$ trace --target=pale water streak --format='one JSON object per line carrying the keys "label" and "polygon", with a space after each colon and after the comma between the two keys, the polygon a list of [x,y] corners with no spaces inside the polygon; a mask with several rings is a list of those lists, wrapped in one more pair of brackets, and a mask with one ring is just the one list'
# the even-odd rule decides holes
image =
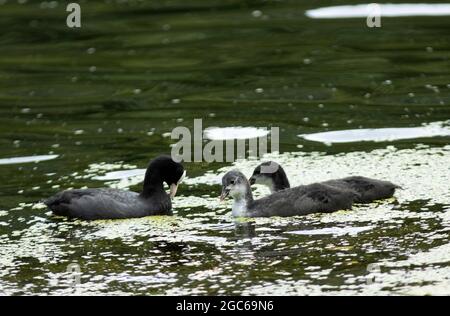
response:
{"label": "pale water streak", "polygon": [[[407,3],[403,4],[379,4],[380,7],[381,17],[393,17],[416,16],[443,16],[450,15],[450,4],[410,4]],[[367,17],[371,13],[369,4],[359,4],[357,5],[346,5],[326,7],[319,8],[306,11],[306,16],[317,19],[353,18]]]}
{"label": "pale water streak", "polygon": [[336,236],[349,235],[356,235],[359,233],[367,231],[373,229],[372,225],[367,227],[335,227],[319,229],[306,230],[292,231],[288,232],[291,234],[304,235],[332,235]]}
{"label": "pale water streak", "polygon": [[326,144],[337,143],[343,143],[369,141],[377,142],[410,139],[435,137],[444,136],[450,136],[450,127],[445,126],[443,122],[434,122],[420,127],[389,128],[367,129],[356,129],[324,132],[308,134],[302,134],[298,136],[307,140],[312,141],[321,142]]}
{"label": "pale water streak", "polygon": [[269,130],[253,127],[212,127],[206,129],[204,133],[207,138],[211,140],[221,140],[242,139],[249,139],[261,137],[268,135],[270,133]]}
{"label": "pale water streak", "polygon": [[56,158],[60,155],[37,155],[35,156],[14,157],[8,158],[4,158],[0,159],[0,165],[16,164],[27,163],[33,163],[43,161],[51,160]]}

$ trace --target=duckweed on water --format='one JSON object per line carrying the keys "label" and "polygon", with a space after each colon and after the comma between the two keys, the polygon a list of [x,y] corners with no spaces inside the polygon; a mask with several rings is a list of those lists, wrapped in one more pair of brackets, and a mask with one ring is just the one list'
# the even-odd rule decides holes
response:
{"label": "duckweed on water", "polygon": [[[446,293],[449,289],[448,268],[449,263],[450,199],[447,179],[450,154],[450,146],[438,148],[419,146],[413,150],[400,150],[390,147],[370,152],[356,152],[333,156],[316,153],[288,153],[266,157],[282,164],[294,185],[344,176],[357,171],[362,175],[392,180],[402,186],[395,198],[366,205],[359,205],[349,211],[289,218],[234,219],[230,214],[229,203],[219,204],[217,197],[180,196],[174,201],[177,217],[159,216],[138,219],[88,222],[60,220],[49,215],[36,216],[21,229],[0,238],[2,292],[7,294],[20,293],[25,289],[13,280],[23,273],[29,273],[33,281],[26,291],[44,292],[49,294],[72,293],[63,285],[69,274],[60,267],[75,261],[80,266],[83,284],[75,289],[77,294],[107,293],[112,294],[143,293],[166,294],[308,294],[378,294],[394,292],[400,294]],[[232,167],[228,167],[198,177],[187,179],[188,186],[218,186],[212,179],[220,179],[220,174]],[[240,161],[234,165],[249,175],[257,161]],[[104,168],[90,168],[88,174],[104,173]],[[36,208],[31,204],[24,204],[21,209]],[[257,195],[267,194],[263,188],[258,188]],[[63,279],[52,286],[51,280]],[[121,170],[121,166],[106,169]],[[372,271],[370,264],[379,270]],[[115,186],[119,180],[108,185]]]}

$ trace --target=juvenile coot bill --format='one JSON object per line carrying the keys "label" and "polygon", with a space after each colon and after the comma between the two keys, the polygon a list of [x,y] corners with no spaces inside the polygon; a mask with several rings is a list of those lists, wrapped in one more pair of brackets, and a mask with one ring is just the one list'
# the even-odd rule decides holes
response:
{"label": "juvenile coot bill", "polygon": [[[56,215],[87,220],[136,218],[154,215],[172,215],[172,206],[171,199],[175,196],[178,186],[186,174],[182,165],[174,161],[168,156],[159,156],[150,162],[146,172],[142,192],[138,193],[124,190],[105,188],[81,189],[68,190],[60,192],[44,201],[47,206]],[[167,194],[163,185],[164,181],[170,186],[170,194]]]}
{"label": "juvenile coot bill", "polygon": [[[378,200],[392,197],[396,189],[400,187],[388,181],[385,181],[358,176],[352,176],[344,178],[331,180],[320,182],[323,184],[342,189],[350,189],[356,191],[359,195],[355,201],[357,203],[369,203]],[[274,192],[290,188],[290,184],[283,168],[275,162],[271,161],[267,161],[257,166],[254,170],[253,174],[250,179],[250,185],[259,184],[267,186],[272,192]]]}
{"label": "juvenile coot bill", "polygon": [[304,215],[312,213],[327,213],[339,210],[351,209],[352,205],[358,194],[352,190],[338,188],[319,183],[300,186],[275,192],[270,195],[254,201],[249,181],[239,170],[233,170],[226,173],[222,179],[222,192],[220,198],[223,201],[228,195],[234,199],[232,210],[233,217],[252,217],[289,216]]}

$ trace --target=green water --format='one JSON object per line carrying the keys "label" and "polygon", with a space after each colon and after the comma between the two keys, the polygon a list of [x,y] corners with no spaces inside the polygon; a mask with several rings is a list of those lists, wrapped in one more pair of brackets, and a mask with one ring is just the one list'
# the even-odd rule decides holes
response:
{"label": "green water", "polygon": [[[312,20],[304,15],[305,10],[327,5],[357,3],[281,1],[82,1],[82,29],[66,28],[65,2],[59,1],[55,9],[44,8],[38,0],[21,4],[9,0],[0,4],[0,159],[38,155],[59,155],[54,159],[36,163],[0,164],[0,294],[308,294],[450,294],[450,157],[449,136],[379,142],[360,142],[329,145],[303,140],[298,134],[361,128],[408,127],[450,119],[450,17],[385,18],[381,28],[367,28],[364,19]],[[68,221],[54,217],[36,202],[65,188],[112,186],[140,190],[139,176],[123,181],[94,179],[111,171],[144,168],[150,159],[161,153],[169,153],[173,140],[162,135],[179,125],[192,128],[194,118],[203,118],[203,126],[228,126],[280,127],[280,154],[272,157],[284,165],[293,185],[355,174],[383,178],[403,185],[396,198],[332,214],[281,219],[233,220],[229,203],[218,204],[220,175],[232,165],[227,163],[185,163],[189,175],[174,201],[176,216],[97,222]],[[72,287],[73,274],[67,271],[69,264],[78,264],[81,284]],[[235,164],[248,175],[257,162],[245,161]],[[256,195],[268,193],[261,188],[256,188]]]}

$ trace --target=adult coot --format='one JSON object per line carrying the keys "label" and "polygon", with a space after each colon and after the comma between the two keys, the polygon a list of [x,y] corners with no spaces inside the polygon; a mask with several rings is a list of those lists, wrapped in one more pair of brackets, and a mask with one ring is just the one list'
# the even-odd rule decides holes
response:
{"label": "adult coot", "polygon": [[[89,220],[104,219],[119,219],[143,217],[153,215],[172,215],[172,210],[171,200],[175,195],[179,184],[182,180],[185,174],[185,170],[181,164],[174,161],[168,156],[159,156],[150,162],[146,172],[142,192],[138,193],[124,190],[106,188],[84,189],[67,190],[60,192],[44,201],[45,204],[52,210],[54,214],[71,218],[77,218]],[[164,181],[170,186],[170,195],[166,193],[163,186]]]}

